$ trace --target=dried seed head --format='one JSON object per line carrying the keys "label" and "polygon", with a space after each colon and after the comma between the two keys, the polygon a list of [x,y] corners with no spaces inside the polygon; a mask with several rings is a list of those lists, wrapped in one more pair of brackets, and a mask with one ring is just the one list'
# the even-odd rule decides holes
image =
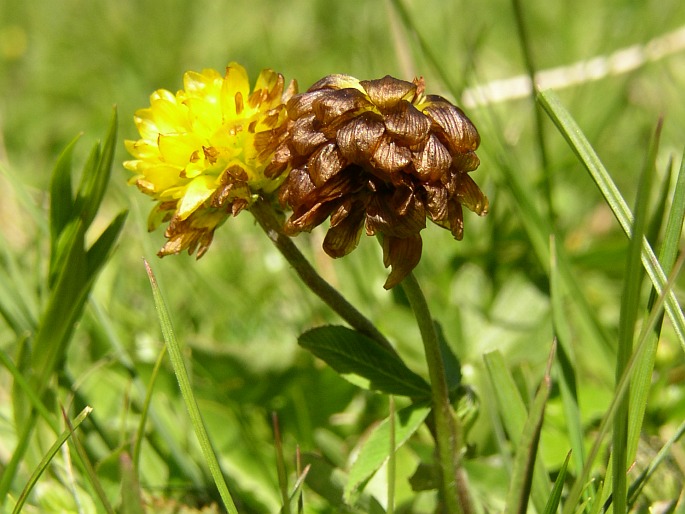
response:
{"label": "dried seed head", "polygon": [[425,95],[423,78],[408,82],[388,76],[375,80],[361,81],[346,75],[330,75],[317,82],[307,92],[291,97],[286,106],[289,119],[289,135],[276,151],[275,163],[280,167],[291,166],[292,171],[280,189],[280,201],[294,210],[285,227],[286,232],[293,234],[310,230],[330,217],[330,226],[323,244],[324,250],[333,257],[345,256],[357,246],[363,227],[368,235],[381,235],[383,243],[384,265],[393,267],[384,287],[390,288],[399,283],[419,262],[422,248],[421,232],[427,217],[440,226],[450,230],[457,240],[463,237],[462,205],[480,215],[487,214],[488,200],[467,173],[478,167],[479,161],[475,153],[480,141],[476,128],[461,110],[440,96]]}

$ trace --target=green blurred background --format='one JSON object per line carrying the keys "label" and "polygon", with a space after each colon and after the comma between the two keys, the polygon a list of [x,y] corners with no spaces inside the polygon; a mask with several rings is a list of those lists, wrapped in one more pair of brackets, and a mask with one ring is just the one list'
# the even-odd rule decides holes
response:
{"label": "green blurred background", "polygon": [[[348,73],[361,78],[425,76],[428,92],[443,94],[460,105],[464,89],[525,73],[512,6],[503,0],[464,1],[416,0],[402,2],[400,11],[391,1],[267,0],[214,1],[210,0],[4,0],[0,5],[0,161],[8,172],[0,176],[0,231],[7,250],[22,257],[26,275],[37,283],[46,266],[47,190],[51,168],[60,151],[77,133],[84,133],[76,155],[83,159],[92,142],[103,135],[114,104],[118,110],[121,142],[115,163],[127,159],[122,139],[138,138],[131,118],[156,88],[179,90],[185,70],[224,69],[231,60],[245,65],[253,80],[267,66],[298,82],[302,91],[327,73]],[[384,415],[386,407],[377,396],[356,390],[296,347],[297,334],[308,327],[338,320],[300,284],[247,214],[228,221],[217,233],[209,253],[199,261],[184,254],[159,260],[154,255],[163,242],[162,231],[146,233],[146,217],[153,204],[128,183],[129,173],[117,163],[103,213],[103,223],[123,207],[131,210],[118,250],[96,284],[92,302],[73,342],[67,369],[113,441],[124,441],[133,391],[118,358],[125,352],[145,379],[162,344],[141,257],[150,259],[168,303],[179,339],[187,345],[198,394],[228,471],[256,511],[277,501],[268,412],[279,411],[287,444],[344,456],[354,441],[348,438]],[[416,272],[435,313],[482,401],[479,427],[470,438],[483,460],[493,453],[494,427],[482,367],[482,353],[498,348],[506,355],[524,390],[534,390],[551,345],[551,322],[547,283],[501,170],[506,166],[520,174],[535,205],[543,206],[541,179],[547,172],[552,178],[558,236],[570,253],[580,286],[607,332],[615,333],[627,242],[596,188],[549,121],[544,120],[547,164],[541,163],[532,100],[525,98],[465,109],[481,132],[481,167],[472,175],[491,199],[491,213],[484,219],[465,213],[465,241],[455,243],[448,232],[431,225],[424,233],[424,256]],[[657,118],[665,117],[658,165],[662,177],[670,159],[678,160],[685,142],[685,49],[628,72],[562,90],[562,100],[585,132],[629,202],[634,198],[637,180]],[[533,1],[523,5],[538,69],[568,65],[648,41],[685,26],[685,4],[681,0]],[[402,296],[382,290],[385,274],[378,246],[370,238],[346,259],[331,262],[320,249],[322,230],[296,240],[324,275],[387,333],[413,367],[423,371],[418,333]],[[590,427],[613,394],[612,351],[585,339],[582,325],[577,330],[583,416]],[[659,353],[659,385],[649,415],[654,433],[685,415],[683,354],[667,331]],[[200,460],[169,370],[155,400],[196,469]],[[164,440],[155,434],[159,451],[149,451],[144,478],[153,491],[176,478],[183,489],[187,475],[164,462]],[[542,447],[549,462],[556,466],[566,453],[562,416],[553,398]],[[0,326],[0,344],[10,349],[16,336]],[[102,444],[103,459],[112,451]]]}

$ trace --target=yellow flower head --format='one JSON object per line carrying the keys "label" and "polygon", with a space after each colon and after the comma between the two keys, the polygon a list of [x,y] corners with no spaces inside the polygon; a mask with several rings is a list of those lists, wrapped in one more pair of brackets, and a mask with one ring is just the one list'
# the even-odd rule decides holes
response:
{"label": "yellow flower head", "polygon": [[251,94],[247,71],[237,63],[230,63],[224,76],[213,69],[184,74],[184,89],[174,94],[166,90],[157,90],[150,96],[150,107],[138,110],[133,117],[142,139],[125,141],[126,147],[135,159],[125,162],[124,166],[136,174],[131,180],[143,192],[158,201],[148,220],[148,230],[154,230],[162,222],[170,222],[164,235],[169,239],[158,254],[162,256],[187,250],[191,254],[197,249],[197,258],[204,254],[211,243],[214,231],[231,215],[236,215],[250,204],[257,195],[273,193],[283,181],[287,164],[271,162],[274,153],[287,134],[285,102],[296,92],[296,84],[293,80],[286,90],[283,76],[271,70],[261,71]]}

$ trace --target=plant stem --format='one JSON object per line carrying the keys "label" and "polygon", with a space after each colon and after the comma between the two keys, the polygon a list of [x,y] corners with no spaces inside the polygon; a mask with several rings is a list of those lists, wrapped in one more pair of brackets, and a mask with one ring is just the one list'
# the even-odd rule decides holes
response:
{"label": "plant stem", "polygon": [[401,283],[416,317],[423,342],[431,387],[435,433],[441,480],[442,491],[446,512],[451,513],[472,513],[471,504],[462,471],[460,467],[461,429],[458,418],[454,414],[450,403],[444,365],[433,320],[430,313],[426,299],[414,275],[410,273]]}
{"label": "plant stem", "polygon": [[371,321],[364,316],[335,289],[319,275],[290,238],[284,232],[272,205],[266,200],[259,198],[250,206],[250,211],[269,238],[301,278],[305,285],[355,329],[369,337],[382,346],[392,352],[396,353],[389,341],[381,334]]}

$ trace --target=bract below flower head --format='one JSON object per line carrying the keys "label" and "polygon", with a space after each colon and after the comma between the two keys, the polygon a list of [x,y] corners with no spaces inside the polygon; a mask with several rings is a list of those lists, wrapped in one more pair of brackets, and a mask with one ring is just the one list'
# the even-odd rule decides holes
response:
{"label": "bract below flower head", "polygon": [[348,75],[330,75],[320,80],[307,91],[290,99],[286,107],[290,120],[289,136],[275,153],[275,162],[286,163],[293,167],[279,194],[282,203],[294,209],[285,226],[286,233],[293,234],[310,230],[330,217],[330,226],[323,243],[324,251],[335,258],[346,255],[356,247],[364,227],[368,235],[381,235],[385,266],[393,267],[384,287],[390,288],[399,283],[419,262],[422,251],[421,231],[427,218],[450,231],[457,240],[463,237],[462,205],[482,216],[487,213],[488,200],[468,174],[480,164],[475,152],[480,141],[476,128],[461,110],[440,96],[426,95],[423,78],[408,82],[388,76],[375,80],[361,81]]}
{"label": "bract below flower head", "polygon": [[150,98],[150,107],[138,110],[134,117],[141,139],[126,141],[126,147],[135,159],[124,162],[124,166],[136,174],[131,180],[143,192],[158,201],[148,220],[148,230],[154,230],[160,223],[169,222],[165,235],[169,240],[159,252],[161,256],[188,250],[191,254],[197,249],[198,258],[206,252],[212,240],[215,229],[231,215],[236,215],[250,204],[257,195],[274,193],[285,177],[286,163],[271,163],[274,153],[287,134],[285,102],[297,91],[295,81],[285,88],[283,76],[267,69],[261,72],[252,91],[245,68],[236,63],[231,63],[223,76],[215,70],[208,69],[201,72],[187,72],[184,76],[184,88],[175,94],[163,89],[155,91]]}

